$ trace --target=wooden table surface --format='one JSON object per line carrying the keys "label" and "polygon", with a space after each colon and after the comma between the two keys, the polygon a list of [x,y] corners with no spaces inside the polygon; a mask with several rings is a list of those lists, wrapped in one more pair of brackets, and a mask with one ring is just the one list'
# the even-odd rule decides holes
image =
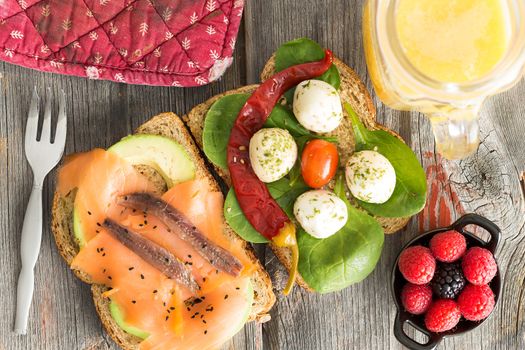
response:
{"label": "wooden table surface", "polygon": [[[32,89],[36,85],[41,92],[48,85],[56,93],[60,88],[67,92],[68,134],[66,153],[85,151],[95,147],[108,147],[158,112],[173,111],[181,115],[195,105],[218,93],[250,83],[256,83],[264,62],[281,43],[305,35],[330,48],[356,71],[371,88],[364,60],[361,36],[361,1],[349,0],[258,0],[248,0],[236,47],[234,64],[219,82],[204,87],[188,89],[136,86],[41,73],[0,62],[0,238],[0,302],[2,309],[0,320],[0,349],[117,349],[116,345],[104,332],[95,312],[88,286],[75,278],[59,255],[50,231],[50,205],[54,189],[54,172],[47,179],[44,190],[44,231],[40,257],[36,267],[36,286],[28,336],[13,335],[16,279],[20,268],[19,255],[20,235],[25,207],[31,190],[32,176],[23,151],[24,127]],[[476,154],[463,161],[447,162],[434,154],[435,146],[428,121],[418,113],[398,112],[387,108],[374,96],[380,122],[399,132],[416,153],[427,171],[429,182],[429,202],[423,215],[413,218],[405,230],[386,238],[382,257],[374,272],[363,282],[340,292],[322,296],[310,294],[297,288],[287,299],[281,296],[272,311],[272,320],[264,324],[249,324],[225,347],[229,349],[401,349],[392,332],[395,309],[389,290],[390,271],[394,260],[402,245],[422,230],[444,224],[466,212],[476,212],[494,220],[503,230],[503,239],[497,256],[505,282],[503,296],[492,316],[483,326],[463,336],[444,340],[442,349],[525,349],[525,238],[524,200],[519,177],[525,169],[525,82],[511,90],[487,101],[481,115],[482,144]],[[260,257],[272,274],[279,277],[282,271],[269,250],[259,246]]]}

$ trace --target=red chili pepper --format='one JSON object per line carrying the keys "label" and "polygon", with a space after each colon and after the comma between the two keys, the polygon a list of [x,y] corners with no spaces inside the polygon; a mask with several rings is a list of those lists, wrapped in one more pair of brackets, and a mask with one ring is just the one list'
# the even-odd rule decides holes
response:
{"label": "red chili pepper", "polygon": [[250,164],[248,147],[251,137],[262,128],[275,105],[285,92],[302,81],[318,77],[328,70],[332,63],[332,52],[325,49],[325,58],[320,61],[292,66],[276,74],[261,84],[249,98],[239,113],[231,132],[227,149],[227,162],[236,196],[242,210],[248,220],[256,230],[268,239],[272,239],[289,219],[284,212],[271,196],[265,184],[258,179]]}
{"label": "red chili pepper", "polygon": [[278,204],[271,196],[265,184],[257,177],[252,168],[249,157],[249,145],[251,137],[262,128],[275,105],[286,91],[303,81],[320,76],[330,68],[333,58],[330,50],[325,50],[325,58],[320,61],[292,66],[274,75],[261,84],[251,95],[239,113],[230,134],[227,150],[227,162],[234,190],[240,206],[247,219],[255,229],[265,237],[273,241],[277,246],[290,248],[292,252],[292,259],[288,282],[283,294],[287,294],[291,291],[296,276],[299,256],[295,233],[295,227],[286,214]]}

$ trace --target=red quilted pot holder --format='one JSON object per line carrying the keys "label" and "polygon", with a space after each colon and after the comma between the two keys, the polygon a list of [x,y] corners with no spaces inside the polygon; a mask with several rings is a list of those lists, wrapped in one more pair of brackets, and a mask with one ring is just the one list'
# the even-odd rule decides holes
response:
{"label": "red quilted pot holder", "polygon": [[194,86],[206,84],[219,78],[230,64],[243,9],[243,0],[0,0],[0,58],[5,61],[44,71],[136,84],[172,86]]}

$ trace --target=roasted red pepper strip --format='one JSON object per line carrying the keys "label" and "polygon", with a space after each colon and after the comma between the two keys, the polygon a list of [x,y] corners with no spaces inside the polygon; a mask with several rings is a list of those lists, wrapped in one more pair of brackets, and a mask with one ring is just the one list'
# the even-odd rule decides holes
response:
{"label": "roasted red pepper strip", "polygon": [[330,68],[333,59],[331,51],[325,49],[325,58],[320,61],[292,66],[276,74],[261,84],[251,95],[239,113],[230,134],[227,150],[227,162],[234,190],[240,206],[247,219],[256,230],[279,247],[287,247],[291,249],[292,256],[288,282],[284,290],[285,295],[291,291],[296,277],[299,255],[295,232],[295,227],[286,214],[278,204],[271,196],[265,184],[257,177],[252,168],[249,157],[249,145],[251,137],[262,128],[275,105],[286,91],[303,81],[320,76]]}
{"label": "roasted red pepper strip", "polygon": [[271,239],[277,235],[279,231],[289,219],[286,214],[271,196],[265,184],[258,179],[251,166],[249,158],[249,143],[252,136],[262,128],[275,105],[285,92],[302,81],[318,77],[328,70],[332,63],[332,52],[326,49],[324,60],[292,66],[276,74],[261,84],[249,98],[239,113],[231,132],[227,149],[227,158],[228,166],[237,199],[244,214],[253,227],[266,238]]}

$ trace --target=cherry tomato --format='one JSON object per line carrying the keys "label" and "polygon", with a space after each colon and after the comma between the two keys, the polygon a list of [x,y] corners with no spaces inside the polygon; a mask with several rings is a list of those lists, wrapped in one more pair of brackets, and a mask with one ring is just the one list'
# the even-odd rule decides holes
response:
{"label": "cherry tomato", "polygon": [[339,158],[336,146],[332,143],[321,139],[315,139],[308,142],[303,150],[301,160],[301,173],[306,184],[310,187],[315,188],[319,188],[327,184],[334,176],[336,172]]}

